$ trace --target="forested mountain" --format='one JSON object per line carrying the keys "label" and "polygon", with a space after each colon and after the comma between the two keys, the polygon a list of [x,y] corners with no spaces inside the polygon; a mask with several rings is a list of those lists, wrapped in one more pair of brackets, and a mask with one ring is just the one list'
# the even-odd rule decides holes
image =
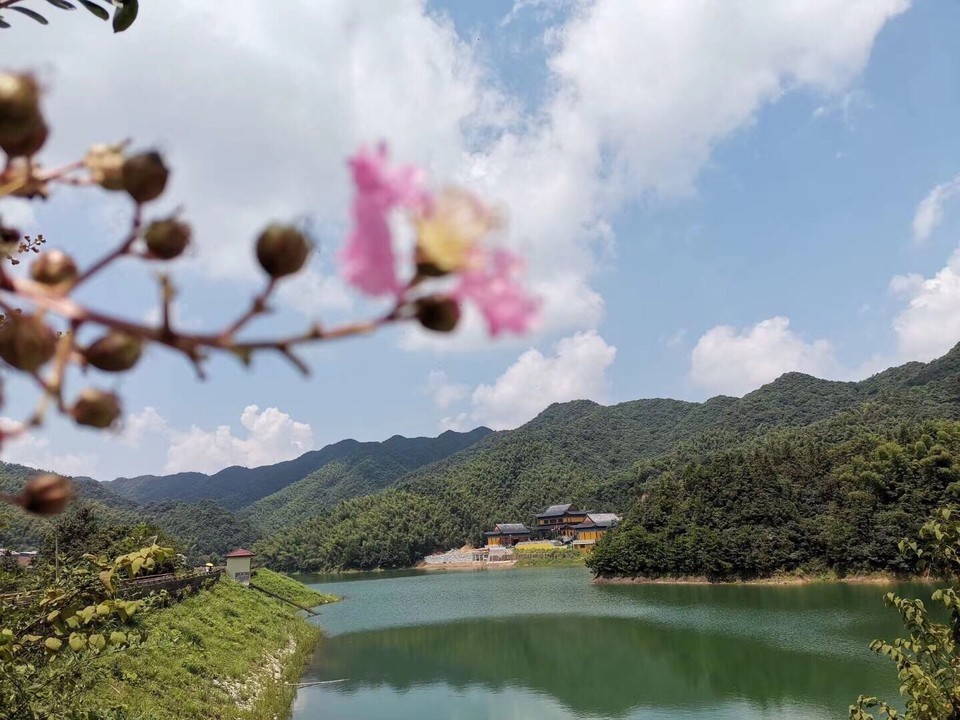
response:
{"label": "forested mountain", "polygon": [[315,472],[328,463],[340,460],[355,462],[369,454],[372,458],[367,468],[378,477],[381,470],[376,466],[377,458],[385,458],[392,463],[400,463],[407,470],[434,461],[471,444],[491,431],[485,428],[479,428],[468,433],[444,433],[436,438],[407,438],[395,436],[384,442],[359,442],[355,440],[345,440],[305,454],[293,460],[256,468],[230,467],[212,475],[194,472],[187,472],[164,476],[142,476],[131,478],[119,478],[109,483],[109,488],[122,496],[142,504],[165,500],[179,500],[190,502],[209,499],[230,510],[237,510],[268,496]]}
{"label": "forested mountain", "polygon": [[[529,423],[513,431],[495,433],[462,452],[407,475],[394,487],[350,507],[362,511],[362,523],[340,508],[261,542],[260,549],[280,566],[299,569],[369,567],[371,554],[363,543],[379,542],[394,551],[378,556],[382,566],[404,565],[410,549],[435,536],[437,547],[480,539],[480,533],[497,521],[528,521],[539,508],[555,502],[574,502],[590,509],[627,511],[651,480],[650,467],[700,460],[720,451],[747,445],[778,430],[808,426],[854,411],[873,419],[861,431],[875,434],[880,426],[895,428],[900,422],[927,419],[956,419],[960,413],[960,347],[928,364],[912,363],[880,373],[862,382],[831,382],[792,372],[741,398],[717,397],[700,404],[661,399],[634,401],[606,407],[585,400],[551,406]],[[427,525],[437,516],[453,518],[456,530],[450,538],[446,524],[432,528]],[[829,424],[812,430],[822,440],[841,431]],[[363,527],[393,527],[377,538],[364,537]],[[420,498],[430,500],[429,517],[418,518]],[[384,517],[405,517],[396,527],[376,520],[378,512]],[[743,504],[751,504],[750,483],[741,488]]]}
{"label": "forested mountain", "polygon": [[433,439],[394,437],[382,443],[362,443],[352,451],[324,464],[321,468],[275,493],[259,500],[241,512],[260,533],[270,533],[327,512],[341,501],[374,493],[387,487],[410,471],[453,454],[471,446],[492,432],[487,428],[481,427],[465,433],[448,431]]}

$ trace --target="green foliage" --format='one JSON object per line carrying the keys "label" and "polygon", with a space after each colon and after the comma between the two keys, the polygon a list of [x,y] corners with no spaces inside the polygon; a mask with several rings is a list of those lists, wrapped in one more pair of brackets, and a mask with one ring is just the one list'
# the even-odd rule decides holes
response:
{"label": "green foliage", "polygon": [[254,571],[252,583],[264,589],[299,605],[310,608],[338,600],[337,596],[315,592],[303,584],[284,575],[265,568],[261,568]]}
{"label": "green foliage", "polygon": [[878,425],[855,425],[856,416],[844,415],[832,421],[797,431],[774,433],[760,441],[718,452],[700,460],[681,461],[658,469],[621,525],[600,542],[587,564],[602,576],[663,577],[704,577],[716,580],[762,578],[780,572],[833,570],[839,574],[878,571],[907,572],[911,567],[895,552],[900,534],[918,530],[919,520],[950,498],[960,475],[955,459],[960,451],[960,424],[952,421],[906,423],[878,434]]}
{"label": "green foliage", "polygon": [[196,503],[188,503],[176,501],[163,501],[147,506],[143,511],[159,527],[177,539],[177,545],[192,563],[201,564],[209,561],[217,564],[221,563],[225,553],[237,548],[251,545],[258,535],[249,522],[210,500],[203,500]]}
{"label": "green foliage", "polygon": [[457,521],[444,505],[427,498],[401,491],[387,491],[378,495],[350,500],[339,505],[329,516],[306,523],[277,538],[257,544],[257,551],[278,567],[290,570],[301,570],[319,568],[355,568],[364,569],[406,567],[412,565],[423,556],[439,548],[449,547],[458,537]]}
{"label": "green foliage", "polygon": [[[102,712],[119,699],[129,720],[270,720],[286,716],[306,660],[320,639],[320,630],[302,619],[299,612],[282,602],[224,579],[211,588],[142,617],[140,626],[149,641],[129,651],[97,657],[96,663],[85,667],[79,679],[83,688],[74,700],[74,705]],[[295,581],[278,576],[266,581],[286,596],[298,594]],[[267,571],[258,571],[258,580],[263,582]]]}
{"label": "green foliage", "polygon": [[[903,479],[891,473],[889,488],[871,488],[872,474],[889,462],[874,456],[883,441],[900,442],[896,433],[905,421],[913,428],[923,419],[960,417],[955,388],[960,375],[960,347],[949,354],[928,364],[914,363],[888,370],[860,383],[836,383],[792,372],[740,399],[719,396],[701,404],[668,400],[641,400],[605,407],[586,400],[554,405],[517,430],[494,433],[462,452],[403,476],[393,488],[364,499],[359,505],[344,505],[263,541],[258,547],[278,567],[303,570],[370,567],[376,551],[342,552],[341,547],[377,544],[364,528],[388,528],[389,548],[381,547],[385,568],[417,560],[418,552],[482,542],[482,532],[497,522],[530,522],[537,511],[555,502],[573,502],[591,511],[628,511],[629,521],[607,537],[594,556],[597,569],[604,574],[694,574],[715,577],[753,577],[810,565],[811,571],[832,567],[845,571],[904,568],[893,551],[896,529],[913,508],[928,510],[943,500],[945,484],[940,477],[929,491],[923,490],[923,477],[937,478],[938,449],[929,448],[929,458],[908,462]],[[386,520],[395,515],[402,496],[409,512],[418,512],[408,497],[425,498],[424,515],[404,517],[404,532]],[[419,537],[428,530],[440,545],[430,549]],[[688,511],[702,513],[689,529],[684,528]],[[875,514],[865,521],[860,503],[870,503]],[[637,498],[646,494],[650,504],[645,510]]]}
{"label": "green foliage", "polygon": [[[108,6],[114,5],[112,25],[114,33],[122,32],[128,29],[136,19],[139,7],[138,0],[112,0],[108,2],[102,0],[102,4],[93,0],[74,0],[96,17],[102,20],[110,20],[110,14],[104,5]],[[28,18],[42,25],[50,24],[46,16],[33,9],[17,3],[24,0],[13,0],[8,4],[8,9]],[[76,10],[76,5],[70,0],[47,0],[48,4],[60,10]],[[0,15],[0,29],[5,29],[12,26]]]}
{"label": "green foliage", "polygon": [[84,564],[65,568],[55,579],[36,577],[32,588],[25,578],[17,593],[0,599],[0,716],[14,720],[56,717],[76,717],[103,718],[109,715],[81,715],[74,702],[77,691],[83,686],[76,678],[96,657],[137,646],[144,641],[145,635],[133,625],[134,619],[149,603],[144,600],[127,600],[117,593],[122,580],[163,569],[175,555],[174,549],[154,544],[109,561],[89,554]]}
{"label": "green foliage", "polygon": [[[919,529],[916,540],[902,540],[898,546],[902,555],[914,561],[916,568],[946,582],[946,587],[939,587],[930,595],[933,607],[942,606],[949,614],[949,622],[945,624],[932,619],[922,600],[901,597],[892,592],[885,595],[885,602],[899,612],[908,637],[889,641],[875,640],[870,649],[896,662],[900,684],[899,691],[906,704],[905,720],[956,720],[960,715],[960,516],[956,507],[944,507]],[[874,720],[868,710],[876,708],[888,718],[902,717],[895,708],[875,697],[862,696],[850,708],[850,720]]]}

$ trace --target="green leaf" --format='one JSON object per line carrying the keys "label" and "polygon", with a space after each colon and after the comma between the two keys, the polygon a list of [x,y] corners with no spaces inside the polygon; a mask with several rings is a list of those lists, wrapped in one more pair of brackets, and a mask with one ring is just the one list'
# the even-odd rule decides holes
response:
{"label": "green leaf", "polygon": [[11,27],[10,24],[5,21],[0,16],[0,29],[6,29]]}
{"label": "green leaf", "polygon": [[131,567],[131,575],[135,576],[139,573],[141,568],[143,564],[143,560],[139,558],[132,560]]}
{"label": "green leaf", "polygon": [[67,10],[75,10],[76,6],[66,0],[48,0],[46,1],[58,9]]}
{"label": "green leaf", "polygon": [[112,572],[106,570],[99,573],[99,578],[109,593],[113,594],[114,590],[112,582]]}
{"label": "green leaf", "polygon": [[113,18],[113,29],[115,33],[119,33],[128,29],[133,23],[137,16],[139,8],[138,5],[138,0],[127,0],[124,4],[115,11]]}
{"label": "green leaf", "polygon": [[110,16],[107,10],[91,0],[78,0],[86,9],[97,17],[104,21],[109,20]]}
{"label": "green leaf", "polygon": [[69,645],[72,650],[76,652],[79,652],[85,648],[86,644],[86,638],[82,635],[76,634],[72,634],[69,640]]}
{"label": "green leaf", "polygon": [[52,638],[47,638],[44,642],[45,647],[49,650],[54,652],[58,651],[62,647],[62,643],[59,639],[50,637]]}
{"label": "green leaf", "polygon": [[123,632],[115,631],[111,633],[109,640],[110,644],[115,646],[120,645],[126,642],[127,638]]}
{"label": "green leaf", "polygon": [[27,8],[17,6],[14,6],[7,8],[20,13],[29,17],[39,23],[45,25],[49,24],[48,20],[43,16],[36,12]]}
{"label": "green leaf", "polygon": [[94,634],[89,637],[88,642],[91,647],[97,650],[102,650],[106,645],[106,640],[102,634]]}

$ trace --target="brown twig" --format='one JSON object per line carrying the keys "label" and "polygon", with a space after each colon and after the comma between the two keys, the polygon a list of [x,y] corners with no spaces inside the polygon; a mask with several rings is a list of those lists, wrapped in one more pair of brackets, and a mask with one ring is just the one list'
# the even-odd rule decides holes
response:
{"label": "brown twig", "polygon": [[127,237],[113,250],[105,255],[95,262],[76,279],[71,288],[75,288],[106,267],[122,256],[129,254],[131,248],[139,236],[142,223],[142,207],[138,204],[135,209],[131,229]]}

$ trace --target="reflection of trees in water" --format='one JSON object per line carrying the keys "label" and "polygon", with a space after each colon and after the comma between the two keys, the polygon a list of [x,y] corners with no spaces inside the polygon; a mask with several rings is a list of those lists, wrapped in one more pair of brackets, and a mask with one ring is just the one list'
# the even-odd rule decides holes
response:
{"label": "reflection of trees in water", "polygon": [[385,684],[402,691],[416,685],[441,682],[460,689],[476,684],[496,689],[513,686],[549,694],[579,714],[617,716],[637,707],[701,707],[743,699],[765,708],[786,703],[815,704],[843,715],[850,700],[865,689],[889,684],[865,650],[865,663],[779,648],[750,639],[652,625],[632,619],[567,616],[494,619],[373,631],[327,639],[309,671],[310,679],[348,678],[333,688],[350,693],[361,688]]}

